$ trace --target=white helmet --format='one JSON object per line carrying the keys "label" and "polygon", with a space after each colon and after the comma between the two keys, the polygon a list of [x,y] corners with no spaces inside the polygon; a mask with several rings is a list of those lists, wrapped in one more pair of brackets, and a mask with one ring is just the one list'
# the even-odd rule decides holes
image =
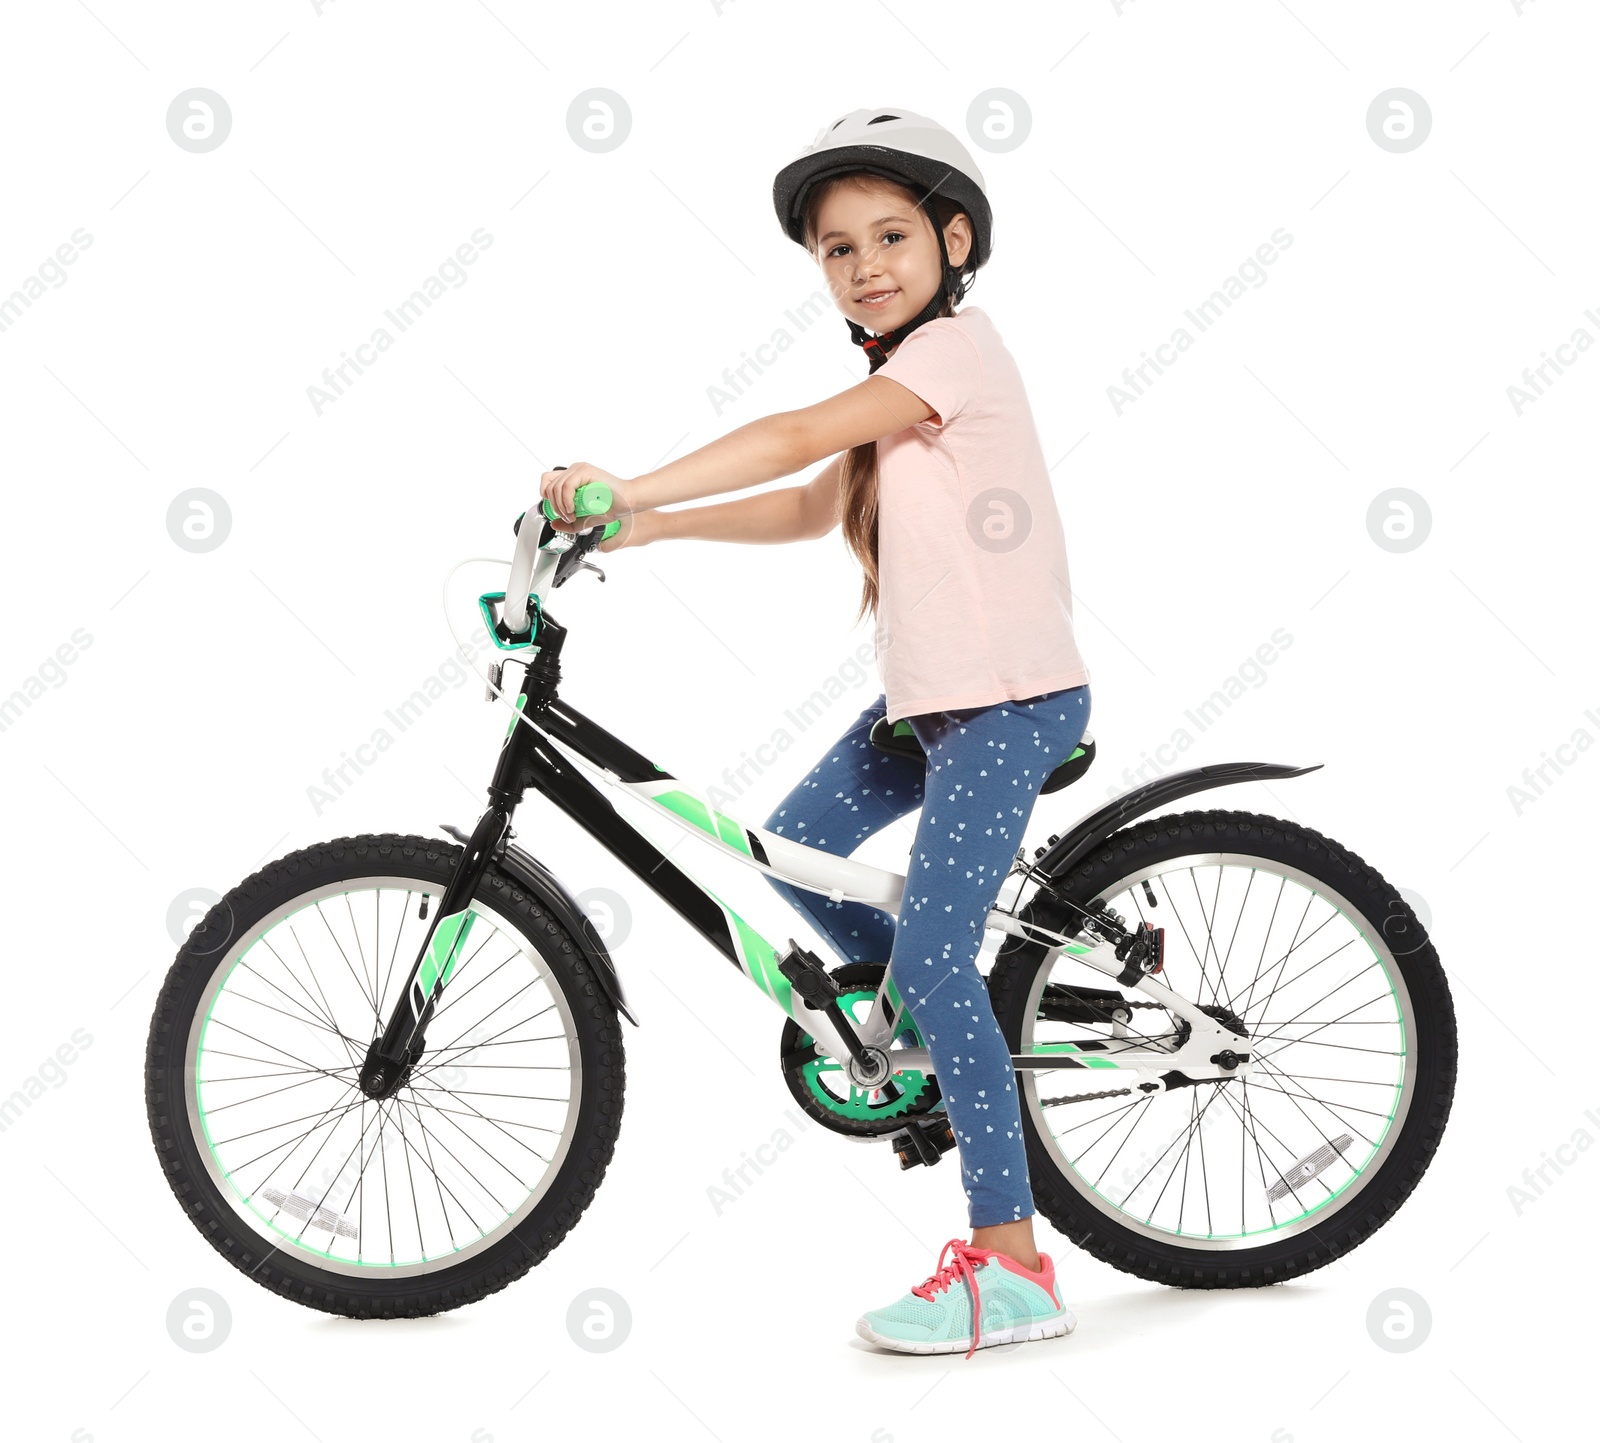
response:
{"label": "white helmet", "polygon": [[932,195],[944,196],[970,216],[974,238],[970,265],[974,271],[988,260],[992,244],[992,216],[982,176],[970,153],[955,135],[931,119],[899,107],[857,109],[820,128],[812,143],[778,172],[773,185],[774,208],[787,236],[803,246],[806,197],[815,184],[837,174],[866,171],[898,182],[913,190],[932,223],[944,264],[945,284],[917,318],[877,339],[853,321],[848,322],[854,341],[868,350],[872,371],[882,364],[888,350],[941,309],[945,292],[959,302],[971,280],[949,264],[943,233],[931,204]]}

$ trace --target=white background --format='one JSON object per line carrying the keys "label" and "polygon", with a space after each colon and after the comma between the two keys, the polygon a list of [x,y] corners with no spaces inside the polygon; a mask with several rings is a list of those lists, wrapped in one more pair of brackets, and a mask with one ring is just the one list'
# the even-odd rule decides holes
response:
{"label": "white background", "polygon": [[[89,4],[8,11],[0,295],[19,287],[81,226],[93,243],[0,337],[7,517],[0,694],[21,688],[80,627],[92,640],[0,734],[9,888],[5,1093],[83,1028],[93,1041],[1,1136],[17,1432],[28,1439],[347,1438],[377,1430],[455,1441],[622,1433],[731,1440],[762,1436],[1335,1439],[1361,1428],[1536,1440],[1561,1427],[1587,1377],[1599,1160],[1591,1146],[1518,1212],[1507,1190],[1579,1131],[1600,1138],[1583,987],[1595,962],[1586,909],[1599,759],[1590,746],[1520,808],[1507,789],[1577,732],[1600,736],[1591,606],[1596,355],[1585,354],[1519,415],[1506,390],[1599,308],[1594,192],[1596,16],[1574,0],[1334,5],[1327,0],[951,5],[376,3]],[[857,1342],[852,1321],[920,1279],[965,1218],[955,1165],[900,1174],[888,1152],[794,1127],[776,1063],[778,1015],[678,918],[539,797],[519,814],[519,837],[575,889],[614,887],[633,909],[617,962],[644,1026],[625,1029],[631,1087],[616,1159],[579,1227],[527,1278],[482,1303],[417,1324],[355,1324],[284,1303],[227,1267],[184,1219],[155,1165],[141,1095],[148,1014],[174,950],[168,907],[195,887],[223,892],[270,857],[333,835],[471,824],[504,722],[473,681],[456,687],[320,813],[307,790],[452,657],[439,584],[458,557],[505,556],[542,467],[583,459],[632,477],[758,416],[814,402],[866,374],[841,317],[826,315],[720,415],[709,390],[820,284],[771,211],[772,174],[833,117],[863,105],[910,106],[964,134],[973,98],[1003,87],[1032,111],[1024,143],[979,157],[997,219],[993,260],[972,289],[1021,365],[1064,520],[1101,760],[1086,780],[1035,811],[1029,845],[1099,804],[1279,627],[1293,642],[1183,760],[1323,762],[1312,776],[1200,802],[1292,817],[1349,845],[1425,905],[1462,1024],[1462,1072],[1445,1144],[1409,1204],[1351,1257],[1283,1287],[1235,1292],[1170,1291],[1096,1264],[1041,1224],[1080,1326],[1072,1338],[960,1359],[894,1358]],[[686,542],[618,553],[559,593],[569,698],[673,772],[705,786],[782,731],[728,809],[757,823],[877,691],[856,572],[839,536],[770,550]],[[320,416],[306,390],[480,226],[494,243],[430,311]],[[1106,390],[1281,226],[1293,246],[1143,397],[1117,415]],[[798,924],[758,876],[685,843],[673,855],[775,939]],[[232,1311],[225,1345],[193,1356],[168,1339],[167,1307],[195,1286],[221,1293]],[[620,1292],[633,1318],[623,1346],[592,1355],[568,1337],[567,1306],[591,1286]],[[167,107],[196,85],[225,96],[233,128],[218,149],[195,155],[169,138]],[[1368,105],[1396,85],[1425,97],[1433,126],[1422,146],[1392,154],[1368,135]],[[232,516],[224,544],[196,555],[169,538],[168,507],[195,486],[221,494]],[[1405,1355],[1373,1344],[1367,1309],[1395,1286],[1427,1300],[1431,1335]],[[632,110],[626,143],[597,155],[568,137],[568,105],[601,86]],[[1425,497],[1432,528],[1409,552],[1374,543],[1368,508],[1394,486]],[[706,1189],[781,1126],[796,1144],[718,1216]],[[810,728],[787,715],[837,675],[848,687]],[[457,625],[504,575],[483,568],[457,592]],[[902,865],[910,819],[859,854]]]}

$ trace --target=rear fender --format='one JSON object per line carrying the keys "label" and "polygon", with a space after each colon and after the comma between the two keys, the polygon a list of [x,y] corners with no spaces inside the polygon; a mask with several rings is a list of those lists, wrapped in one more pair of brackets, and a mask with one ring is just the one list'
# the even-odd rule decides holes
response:
{"label": "rear fender", "polygon": [[1037,860],[1036,867],[1053,878],[1061,877],[1084,860],[1093,850],[1132,819],[1184,797],[1213,787],[1242,782],[1292,778],[1320,768],[1320,763],[1302,767],[1262,763],[1218,763],[1173,773],[1130,791],[1084,819],[1050,845]]}

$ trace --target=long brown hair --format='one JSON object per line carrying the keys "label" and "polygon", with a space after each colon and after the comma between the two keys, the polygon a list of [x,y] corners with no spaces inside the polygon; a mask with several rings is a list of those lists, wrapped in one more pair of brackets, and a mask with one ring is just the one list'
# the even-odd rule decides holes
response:
{"label": "long brown hair", "polygon": [[[879,498],[876,440],[852,447],[843,454],[840,482],[841,528],[845,542],[863,569],[863,585],[857,623],[870,609],[876,618],[879,597],[878,532]],[[838,186],[848,184],[864,189],[870,186],[889,186],[902,192],[914,203],[917,197],[910,188],[869,172],[849,172],[818,183],[807,196],[804,220],[804,242],[815,257],[817,249],[816,215],[824,199]],[[967,213],[944,196],[934,194],[928,198],[942,232],[956,215]],[[976,272],[974,244],[959,270],[965,278]],[[937,315],[950,318],[954,312],[948,293]]]}

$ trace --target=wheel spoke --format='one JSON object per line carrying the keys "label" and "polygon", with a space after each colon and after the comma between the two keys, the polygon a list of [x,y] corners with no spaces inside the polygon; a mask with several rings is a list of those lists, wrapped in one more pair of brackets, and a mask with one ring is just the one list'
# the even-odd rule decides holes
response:
{"label": "wheel spoke", "polygon": [[367,991],[364,976],[359,976],[332,928],[320,903],[315,904],[316,912],[351,976],[364,998],[365,996],[376,1017],[378,1008],[377,998]]}
{"label": "wheel spoke", "polygon": [[[1241,900],[1238,913],[1235,918],[1233,934],[1230,938],[1227,952],[1221,959],[1218,976],[1219,990],[1234,946],[1238,938],[1239,930],[1243,917],[1245,907],[1248,903],[1250,890],[1258,870],[1251,867],[1244,896]],[[1218,869],[1218,889],[1220,894],[1222,873]],[[1233,1011],[1231,997],[1226,1004]],[[1217,1000],[1214,993],[1213,1001]]]}
{"label": "wheel spoke", "polygon": [[[1331,1105],[1301,1089],[1291,1089],[1280,1085],[1274,1088],[1257,1077],[1256,1085],[1267,1091],[1275,1090],[1287,1097],[1298,1107],[1300,1098],[1311,1102],[1333,1114],[1339,1126],[1350,1130],[1370,1146],[1376,1146],[1376,1140],[1367,1136],[1357,1126],[1344,1117]],[[1367,1112],[1373,1116],[1388,1118],[1388,1114],[1368,1109],[1353,1109]],[[1331,1148],[1333,1142],[1321,1130],[1320,1125],[1313,1124]],[[1270,1072],[1275,1072],[1270,1063],[1265,1063]],[[1312,1121],[1307,1113],[1307,1122]]]}
{"label": "wheel spoke", "polygon": [[[1388,994],[1380,994],[1379,996],[1357,1005],[1342,1017],[1326,1023],[1319,1024],[1314,1030],[1318,1031],[1338,1024],[1346,1017],[1384,1000]],[[1281,1035],[1282,1028],[1294,1024],[1299,1018],[1298,1013],[1296,1018],[1292,1018],[1281,1024],[1271,1032],[1253,1039],[1257,1046],[1273,1040]],[[1375,958],[1373,963],[1339,984],[1335,991],[1339,990],[1350,982],[1355,980],[1371,967],[1381,965]],[[1286,1038],[1285,1043],[1291,1045],[1306,1038]],[[1304,1010],[1308,1011],[1319,1004],[1315,1002],[1308,1005]],[[1318,1001],[1325,1001],[1326,997]],[[1307,1038],[1312,1034],[1306,1034]]]}
{"label": "wheel spoke", "polygon": [[[350,1085],[348,1080],[339,1078],[333,1073],[318,1073],[299,1082],[293,1083],[229,1103],[206,1109],[208,1117],[214,1118],[221,1113],[237,1107],[250,1106],[264,1098],[272,1096],[326,1079]],[[231,1081],[240,1079],[220,1079],[220,1081]]]}
{"label": "wheel spoke", "polygon": [[337,1034],[339,1029],[333,1024],[333,1020],[319,1012],[314,1006],[310,1007],[284,990],[250,965],[247,959],[241,958],[240,967],[250,972],[309,1017],[311,1024]]}
{"label": "wheel spoke", "polygon": [[[332,1119],[335,1128],[352,1107],[358,1105],[355,1100],[345,1101],[346,1094],[342,1093],[322,1114],[322,1118],[297,1137],[280,1143],[253,1157],[234,1165],[231,1170],[234,1174],[242,1173],[244,1169],[287,1146],[289,1150],[263,1177],[259,1185],[248,1190],[249,1195],[254,1195],[266,1182],[279,1165],[287,1162],[299,1145],[319,1129],[323,1120]],[[351,1085],[347,1090],[358,1098],[362,1095]]]}
{"label": "wheel spoke", "polygon": [[[380,1003],[378,1011],[375,1017],[373,1040],[377,1038],[382,1027],[383,1004],[389,1000],[389,985],[393,975],[400,942],[406,918],[409,914],[409,904],[413,893],[408,889],[400,907],[400,920],[396,927],[394,943],[391,949],[391,954],[379,995]],[[375,905],[375,913],[379,913],[381,909]],[[381,904],[381,892],[377,899]]]}
{"label": "wheel spoke", "polygon": [[[1355,939],[1351,938],[1341,943],[1339,947],[1291,978],[1288,983],[1276,983],[1270,993],[1253,1006],[1250,1010],[1257,1006],[1266,1007],[1283,987],[1291,986],[1335,956],[1353,943]],[[1287,961],[1288,953],[1282,961]],[[1311,940],[1307,937],[1306,941]],[[1248,1014],[1240,1014],[1246,1016]]]}
{"label": "wheel spoke", "polygon": [[[527,1192],[532,1188],[507,1164],[498,1157],[458,1123],[454,1121],[455,1110],[447,1110],[437,1107],[430,1098],[412,1091],[413,1102],[420,1102],[445,1119],[470,1142],[481,1151],[498,1167],[505,1172]],[[495,1128],[544,1163],[549,1161],[496,1123]]]}
{"label": "wheel spoke", "polygon": [[[318,1068],[306,1059],[290,1052],[274,1043],[268,1042],[214,1014],[208,1021],[208,1026],[219,1026],[247,1038],[258,1045],[283,1054],[291,1060],[311,1070],[331,1070]],[[211,1054],[212,1050],[207,1047],[206,1054]]]}
{"label": "wheel spoke", "polygon": [[[309,971],[331,1019],[335,1015],[334,1010],[328,1001],[322,982],[310,960],[297,930],[290,924],[289,931]],[[359,1066],[360,1062],[356,1050],[347,1039],[345,1045],[349,1060]]]}
{"label": "wheel spoke", "polygon": [[[502,1206],[490,1191],[455,1155],[442,1138],[437,1138],[424,1121],[413,1096],[412,1103],[412,1117],[422,1133],[431,1171],[442,1192],[447,1192],[481,1237],[486,1231],[452,1189],[444,1187],[443,1178],[433,1158],[433,1143],[437,1141],[441,1150],[454,1161],[465,1175],[472,1180],[485,1195],[498,1206]],[[405,1107],[405,1100],[397,1097],[400,1106]]]}
{"label": "wheel spoke", "polygon": [[293,1019],[303,1026],[312,1026],[339,1037],[342,1042],[348,1043],[352,1041],[336,1028],[297,1016],[262,1000],[243,993],[234,992],[234,1000],[249,1002]]}

